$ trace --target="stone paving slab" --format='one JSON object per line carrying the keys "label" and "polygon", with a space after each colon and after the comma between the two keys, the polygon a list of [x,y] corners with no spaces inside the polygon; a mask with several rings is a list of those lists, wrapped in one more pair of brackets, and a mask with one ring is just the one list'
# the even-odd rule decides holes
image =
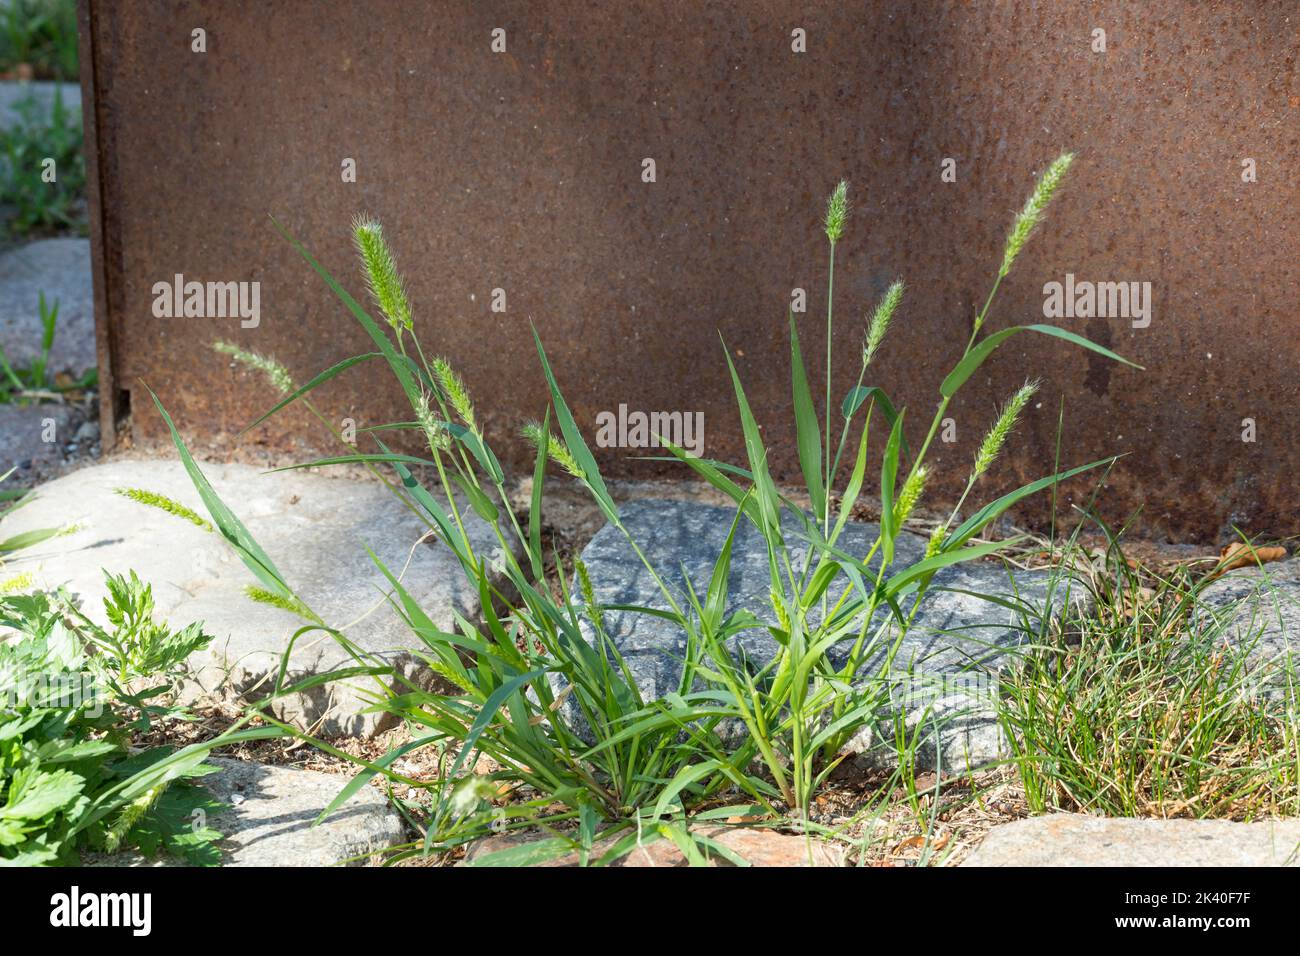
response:
{"label": "stone paving slab", "polygon": [[56,332],[48,368],[51,373],[65,372],[77,377],[96,366],[96,353],[90,248],[88,238],[54,238],[36,241],[0,254],[0,344],[11,364],[26,365],[39,355],[42,335],[39,300],[42,291],[50,308],[58,301]]}
{"label": "stone paving slab", "polygon": [[[103,568],[119,574],[133,569],[152,587],[159,614],[177,627],[198,619],[217,640],[191,660],[200,688],[255,696],[269,688],[291,635],[306,622],[290,612],[248,600],[244,587],[257,582],[222,538],[183,520],[113,493],[116,487],[138,487],[174,498],[206,516],[200,500],[179,460],[117,461],[86,468],[39,487],[33,500],[0,523],[0,539],[27,529],[76,524],[80,529],[24,552],[11,563],[14,570],[32,571],[41,585],[69,587],[91,617],[103,623]],[[418,544],[427,527],[377,482],[352,481],[299,471],[267,474],[251,466],[204,464],[204,473],[306,602],[332,626],[343,626],[376,609],[344,631],[363,651],[377,653],[409,676],[421,680],[426,673],[413,652],[424,646],[384,600],[385,579],[365,551],[368,545],[404,584],[440,629],[453,630],[456,610],[473,621],[479,613],[478,593],[468,587],[454,555],[438,542]],[[282,718],[327,735],[369,735],[387,726],[380,716],[364,713],[366,685],[335,682],[283,701],[275,710]],[[317,632],[302,637],[293,649],[289,682],[352,663],[335,641]],[[480,554],[493,555],[497,543],[489,527],[469,513],[466,526]]]}
{"label": "stone paving slab", "polygon": [[[929,731],[917,757],[924,764],[963,768],[996,760],[1005,754],[1004,740],[987,704],[972,696],[989,691],[988,674],[1015,663],[1029,637],[1012,609],[957,592],[965,590],[1014,597],[1025,605],[1035,628],[1050,604],[1059,609],[1066,598],[1065,588],[1050,588],[1048,572],[1017,572],[1013,578],[1000,563],[969,562],[939,571],[891,665],[896,680],[913,677],[900,686],[925,703],[906,709],[910,721],[945,722],[937,741]],[[675,588],[683,588],[683,573],[703,596],[734,516],[734,510],[684,501],[640,500],[621,507],[624,522],[653,565]],[[605,613],[606,629],[626,661],[643,696],[653,697],[677,690],[686,636],[670,622],[651,615],[612,611]],[[646,569],[616,527],[606,525],[581,553],[601,604],[637,604],[663,609],[668,606]],[[766,624],[775,622],[769,603],[769,576],[766,549],[761,536],[747,520],[738,527],[729,579],[728,611],[746,608]],[[765,629],[754,629],[735,638],[732,646],[759,667],[771,660],[779,646]],[[865,556],[877,535],[877,525],[851,522],[836,545],[847,553]],[[908,532],[897,543],[896,568],[900,569],[924,557],[926,540]],[[891,623],[889,635],[868,657],[861,674],[879,673],[898,629]],[[854,743],[868,761],[889,759],[888,749],[874,747],[869,733]],[[839,666],[846,661],[851,641],[833,648],[828,656]],[[786,536],[796,554],[804,554],[792,518]],[[881,610],[873,628],[886,618]]]}
{"label": "stone paving slab", "polygon": [[1202,614],[1211,614],[1224,624],[1223,636],[1248,655],[1247,665],[1265,697],[1277,697],[1287,693],[1294,697],[1296,684],[1300,684],[1300,588],[1300,558],[1228,572],[1201,592]]}
{"label": "stone paving slab", "polygon": [[[365,786],[318,826],[311,825],[348,782],[348,776],[213,757],[208,762],[220,768],[218,772],[203,778],[200,783],[229,808],[209,818],[208,824],[224,835],[219,844],[225,867],[319,867],[339,865],[364,865],[368,858],[404,841],[404,822],[379,790]],[[91,866],[181,866],[171,859],[149,860],[133,853],[91,859]]]}
{"label": "stone paving slab", "polygon": [[0,128],[10,128],[23,120],[19,107],[28,100],[33,100],[36,104],[34,116],[44,118],[51,116],[56,94],[61,92],[64,106],[80,123],[81,117],[81,92],[79,84],[53,81],[2,81],[0,85]]}
{"label": "stone paving slab", "polygon": [[1097,817],[1077,814],[1057,814],[1021,820],[995,827],[961,865],[966,866],[1053,866],[1122,867],[1295,866],[1300,860],[1300,820],[1243,823],[1220,820],[1169,820]]}
{"label": "stone paving slab", "polygon": [[53,405],[38,405],[22,406],[6,404],[0,406],[0,476],[15,467],[25,470],[37,464],[48,464],[62,460],[62,449],[76,437],[70,426],[73,418],[72,409],[67,406]]}

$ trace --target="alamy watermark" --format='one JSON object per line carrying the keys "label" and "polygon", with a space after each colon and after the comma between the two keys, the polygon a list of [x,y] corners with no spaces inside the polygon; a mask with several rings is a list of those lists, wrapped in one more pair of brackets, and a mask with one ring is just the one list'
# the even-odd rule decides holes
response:
{"label": "alamy watermark", "polygon": [[14,710],[30,707],[75,710],[84,709],[88,716],[97,717],[104,712],[104,701],[95,676],[87,672],[72,672],[52,673],[41,671],[31,671],[15,665],[0,667],[0,709]]}
{"label": "alamy watermark", "polygon": [[602,448],[653,448],[664,447],[661,439],[671,443],[698,457],[702,456],[704,445],[704,412],[660,411],[648,412],[628,410],[627,404],[619,404],[617,412],[603,411],[596,415],[596,444]]}
{"label": "alamy watermark", "polygon": [[1126,281],[1077,281],[1073,273],[1067,273],[1063,282],[1051,281],[1043,286],[1044,301],[1043,313],[1046,318],[1131,318],[1133,328],[1147,328],[1151,323],[1152,295],[1150,282]]}
{"label": "alamy watermark", "polygon": [[160,281],[151,286],[154,297],[152,311],[155,318],[240,318],[241,328],[257,328],[260,324],[260,281],[199,282],[185,280],[183,274],[177,273],[171,282]]}
{"label": "alamy watermark", "polygon": [[50,926],[58,928],[98,927],[128,927],[136,937],[148,936],[151,932],[152,894],[145,892],[120,893],[98,892],[82,892],[79,886],[73,884],[67,893],[57,893],[51,896]]}

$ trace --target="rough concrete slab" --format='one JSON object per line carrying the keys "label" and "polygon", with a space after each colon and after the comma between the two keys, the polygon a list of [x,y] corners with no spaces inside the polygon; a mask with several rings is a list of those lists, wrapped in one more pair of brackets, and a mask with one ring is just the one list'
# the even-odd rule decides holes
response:
{"label": "rough concrete slab", "polygon": [[57,93],[61,93],[64,106],[79,123],[81,118],[81,92],[79,84],[48,81],[0,81],[0,128],[9,128],[22,121],[21,105],[28,101],[34,101],[35,116],[47,118],[51,114]]}
{"label": "rough concrete slab", "polygon": [[[293,613],[248,600],[243,589],[256,581],[221,537],[181,519],[114,494],[115,487],[138,487],[171,497],[207,516],[199,498],[179,461],[116,461],[89,467],[39,487],[34,500],[0,523],[0,537],[32,528],[76,524],[79,530],[22,553],[12,567],[32,571],[43,585],[69,587],[92,617],[102,620],[103,568],[120,574],[133,569],[152,586],[159,613],[177,627],[199,619],[217,640],[192,660],[200,687],[257,696],[269,688],[291,635],[306,623]],[[456,611],[474,620],[480,606],[450,551],[437,542],[419,543],[427,527],[378,483],[352,481],[303,472],[267,474],[245,465],[203,465],[204,473],[306,602],[330,625],[341,628],[363,652],[374,653],[414,679],[425,673],[414,653],[423,647],[384,599],[385,580],[365,551],[368,545],[404,584],[439,628],[452,630]],[[377,715],[361,713],[373,683],[331,683],[276,705],[280,717],[327,735],[373,733],[386,725]],[[288,675],[290,682],[352,662],[332,638],[313,631],[295,644]],[[480,554],[492,555],[498,545],[488,526],[469,514],[465,523]]]}
{"label": "rough concrete slab", "polygon": [[1247,655],[1247,666],[1265,696],[1295,695],[1300,679],[1295,675],[1300,663],[1300,558],[1228,572],[1203,590],[1201,613],[1212,617],[1223,625],[1221,635]]}
{"label": "rough concrete slab", "polygon": [[[985,695],[991,690],[990,674],[1014,664],[1031,632],[1023,628],[1020,615],[1006,607],[958,592],[970,591],[1017,599],[1024,607],[1034,634],[1050,602],[1059,608],[1065,599],[1065,587],[1051,589],[1047,572],[1017,572],[1014,577],[1000,564],[985,562],[956,565],[938,572],[889,668],[898,705],[910,722],[943,723],[939,735],[927,730],[918,757],[921,764],[954,769],[986,763],[1005,755],[1004,740]],[[702,596],[731,524],[734,510],[684,501],[642,500],[621,507],[624,523],[662,577],[681,593],[687,576]],[[677,690],[686,635],[672,623],[648,614],[611,610],[605,614],[606,629],[623,656],[643,696],[653,698]],[[581,554],[601,604],[635,604],[662,609],[669,607],[647,570],[618,529],[608,525],[598,532]],[[745,608],[766,624],[776,623],[769,602],[769,572],[765,544],[750,522],[742,522],[737,532],[729,578],[728,611]],[[733,653],[743,653],[756,667],[767,664],[779,647],[766,629],[751,629],[732,639]],[[836,545],[851,555],[865,556],[878,535],[877,525],[851,522]],[[882,674],[899,629],[892,623],[867,655],[860,675]],[[891,748],[874,746],[874,741],[892,736],[892,727],[881,726],[860,736],[853,746],[870,762],[889,762]],[[924,556],[925,539],[906,533],[898,540],[895,567],[900,570]],[[806,550],[791,519],[785,533],[793,552],[801,557]],[[838,667],[846,663],[853,641],[834,646],[828,656]],[[888,615],[878,611],[871,630],[885,623]]]}
{"label": "rough concrete slab", "polygon": [[[378,790],[365,786],[318,826],[311,825],[348,782],[347,776],[213,757],[209,761],[221,770],[202,779],[202,785],[228,808],[210,818],[208,824],[224,835],[219,844],[225,867],[319,867],[339,865],[364,865],[368,858],[404,841],[405,828],[401,819]],[[154,861],[132,853],[91,859],[92,866],[178,865],[169,859]]]}
{"label": "rough concrete slab", "polygon": [[[843,847],[819,840],[757,828],[711,826],[692,831],[720,845],[751,866],[770,867],[841,867],[846,865],[846,854]],[[551,839],[549,834],[542,833],[500,834],[472,844],[461,866],[517,865],[506,862],[509,858],[492,859],[492,855],[526,848]],[[684,854],[669,839],[656,839],[637,847],[611,865],[617,867],[683,867],[691,865]],[[578,853],[573,852],[536,864],[545,867],[575,867],[579,865]],[[591,859],[596,860],[615,845],[616,837],[594,843]],[[736,864],[724,856],[702,848],[710,866],[731,866]]]}
{"label": "rough concrete slab", "polygon": [[77,376],[96,367],[96,353],[89,239],[57,238],[37,241],[0,254],[0,344],[11,364],[27,365],[40,354],[42,330],[38,300],[43,291],[50,308],[57,301],[59,305],[55,338],[49,364],[51,373],[64,372]]}
{"label": "rough concrete slab", "polygon": [[1076,814],[1059,814],[1016,821],[993,828],[962,866],[1053,866],[1128,867],[1295,866],[1300,859],[1300,820],[1246,823],[1218,820],[1168,820],[1096,817]]}

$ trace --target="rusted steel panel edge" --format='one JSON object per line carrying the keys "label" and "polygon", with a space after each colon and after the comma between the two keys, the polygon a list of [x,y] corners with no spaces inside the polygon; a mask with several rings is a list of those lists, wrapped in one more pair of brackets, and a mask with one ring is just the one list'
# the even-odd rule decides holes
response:
{"label": "rusted steel panel edge", "polygon": [[87,209],[91,250],[94,314],[100,405],[101,448],[106,452],[116,444],[119,416],[123,414],[122,393],[118,388],[114,360],[116,353],[113,330],[110,325],[109,301],[110,277],[107,267],[109,260],[106,236],[108,221],[104,211],[108,206],[103,178],[105,165],[101,160],[102,143],[97,115],[99,70],[96,56],[95,1],[78,0],[78,37],[83,119],[83,147],[85,155]]}

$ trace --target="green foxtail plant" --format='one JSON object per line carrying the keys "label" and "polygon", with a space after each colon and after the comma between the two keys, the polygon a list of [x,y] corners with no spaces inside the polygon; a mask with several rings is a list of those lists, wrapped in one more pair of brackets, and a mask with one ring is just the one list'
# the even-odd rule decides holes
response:
{"label": "green foxtail plant", "polygon": [[[375,351],[344,360],[284,395],[255,425],[295,403],[310,405],[310,392],[354,366],[379,361],[388,368],[411,406],[411,419],[367,429],[367,451],[333,431],[341,452],[292,468],[359,463],[377,471],[455,559],[481,599],[482,620],[459,616],[450,632],[437,627],[391,569],[374,559],[389,585],[391,605],[424,645],[420,657],[451,689],[440,693],[414,685],[313,613],[203,476],[156,395],[155,400],[216,527],[256,577],[264,600],[291,602],[306,620],[294,640],[319,631],[336,638],[354,659],[336,678],[367,682],[374,709],[405,721],[413,740],[362,768],[329,809],[333,810],[378,773],[405,788],[428,786],[393,769],[398,758],[416,747],[433,747],[442,757],[423,842],[403,852],[453,848],[494,828],[540,824],[555,829],[555,839],[513,854],[513,863],[576,850],[584,863],[613,859],[645,839],[670,838],[693,860],[723,850],[690,829],[693,822],[745,813],[813,828],[806,809],[853,739],[886,715],[892,659],[934,575],[944,567],[994,554],[1008,543],[971,543],[982,530],[1022,499],[1114,459],[1061,470],[1000,497],[961,519],[960,506],[934,533],[924,559],[898,567],[895,545],[931,474],[926,455],[952,397],[1001,344],[1023,331],[1046,335],[1131,365],[1110,350],[1052,325],[1011,326],[982,335],[997,289],[1042,216],[1072,159],[1068,153],[1051,164],[1012,227],[997,277],[958,362],[940,384],[940,404],[921,445],[913,452],[904,436],[905,411],[868,380],[905,298],[901,281],[891,285],[866,325],[855,384],[834,405],[832,311],[835,253],[849,223],[848,185],[835,187],[823,220],[830,254],[824,394],[819,417],[792,315],[790,319],[791,379],[798,457],[810,508],[801,508],[780,492],[768,469],[768,451],[731,358],[726,359],[745,442],[746,460],[738,465],[699,458],[665,442],[674,459],[729,497],[737,509],[709,580],[687,581],[653,565],[626,527],[534,330],[551,406],[523,432],[536,446],[531,498],[524,523],[506,505],[505,474],[485,435],[466,385],[448,361],[423,350],[393,253],[377,222],[363,218],[353,228],[370,297],[384,319],[377,321],[289,234],[280,229],[370,337]],[[657,592],[657,607],[602,607],[581,561],[568,568],[557,554],[560,598],[546,585],[541,530],[543,495],[550,465],[577,479],[643,563]],[[638,688],[605,624],[610,610],[667,618],[686,636],[680,680],[673,692],[650,699]],[[771,605],[765,619],[729,604],[727,581],[740,522],[752,523],[766,544]],[[884,421],[879,460],[880,533],[866,554],[849,554],[838,545],[850,515],[868,486],[870,426],[876,412]],[[1011,398],[980,450],[966,488],[968,495],[997,457],[1033,391],[1029,385]],[[756,665],[736,654],[734,637],[765,627],[780,647],[773,660]],[[498,547],[496,561],[475,547],[466,529],[471,513],[490,528]],[[398,453],[381,437],[387,429],[412,432],[428,454]],[[303,689],[283,682],[288,651],[271,699]],[[267,363],[228,352],[282,385]],[[497,769],[486,775],[473,772],[479,754],[492,758]],[[593,849],[597,836],[617,838],[598,857]]]}

